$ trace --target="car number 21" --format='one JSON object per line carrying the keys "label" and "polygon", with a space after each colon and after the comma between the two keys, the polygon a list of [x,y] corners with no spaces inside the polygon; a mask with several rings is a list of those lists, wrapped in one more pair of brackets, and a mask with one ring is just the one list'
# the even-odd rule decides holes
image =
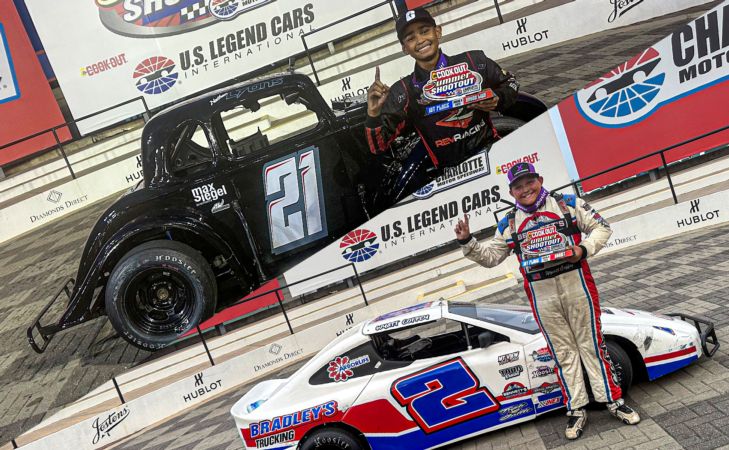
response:
{"label": "car number 21", "polygon": [[327,229],[318,148],[313,146],[265,164],[263,168],[263,178],[268,225],[272,252],[278,254],[297,248],[327,235]]}
{"label": "car number 21", "polygon": [[498,410],[500,405],[487,389],[480,386],[479,380],[464,361],[460,358],[455,358],[398,379],[391,385],[391,393],[398,403],[405,408],[422,430],[428,433],[434,432]]}

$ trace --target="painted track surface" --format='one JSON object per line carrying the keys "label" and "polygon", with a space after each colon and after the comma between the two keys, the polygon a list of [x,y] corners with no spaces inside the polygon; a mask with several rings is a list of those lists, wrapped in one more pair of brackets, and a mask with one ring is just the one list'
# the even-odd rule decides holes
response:
{"label": "painted track surface", "polygon": [[[91,227],[99,215],[115,198],[111,198],[46,226],[31,234],[0,246],[0,443],[4,443],[40,422],[47,414],[51,414],[126,369],[151,358],[149,353],[138,350],[117,337],[106,319],[98,319],[57,336],[45,355],[35,355],[25,341],[25,328],[58,288],[64,277],[74,276],[82,248]],[[603,33],[500,61],[503,66],[516,73],[523,89],[553,105],[588,82],[652,44],[692,17],[700,14],[706,7],[645,23]],[[627,274],[608,288],[615,271],[595,262],[606,304],[621,306],[628,305],[651,309],[644,301],[632,303],[625,296],[634,291],[645,292],[641,299],[668,294],[653,309],[672,306],[712,317],[721,328],[727,326],[727,317],[712,309],[716,302],[698,295],[707,291],[697,276],[690,277],[680,270],[702,270],[702,279],[712,270],[721,277],[721,261],[712,263],[703,270],[693,261],[677,266],[680,276],[697,284],[697,291],[667,288],[662,277],[653,284],[637,284],[651,281],[638,279],[644,268],[631,273],[635,258],[644,259],[642,252],[621,254],[619,260],[625,258]],[[134,438],[125,448],[143,448],[147,445],[132,446],[133,441],[158,448],[223,448],[240,446],[226,411],[245,389],[242,388],[225,400],[216,400],[189,414],[198,418],[175,430],[163,433],[164,425]],[[716,401],[729,407],[729,398],[724,397],[726,382],[706,383],[729,372],[720,365],[726,363],[726,353],[721,353],[709,367],[687,370],[708,370],[672,384],[678,406],[682,406],[681,393],[692,398],[695,383],[714,392]],[[552,419],[543,419],[538,424],[514,428],[505,433],[514,444],[540,440],[550,448],[560,441],[563,421],[560,415],[550,433],[534,434]],[[704,436],[703,443],[711,442],[710,424],[727,423],[729,419],[718,417],[702,422],[703,427],[691,426],[682,428],[683,424],[698,414],[689,408],[680,412],[683,418],[666,425],[678,436]],[[670,407],[671,391],[656,391],[655,384],[645,386],[649,400],[635,397],[644,407],[643,412],[662,414]],[[675,243],[676,259],[683,255],[678,251],[694,244],[680,240]],[[523,301],[516,290],[507,294],[504,301]],[[630,433],[622,428],[614,430],[605,428],[606,438],[615,433]],[[591,420],[592,430],[599,430],[601,419]],[[715,241],[711,251],[729,246]],[[182,415],[170,422],[179,424],[190,415]],[[645,259],[645,265],[655,264],[655,260]],[[477,440],[479,448],[491,448]],[[218,425],[208,424],[215,416]],[[159,446],[151,442],[160,437]],[[197,441],[192,437],[204,434]],[[189,434],[189,443],[182,443]]]}

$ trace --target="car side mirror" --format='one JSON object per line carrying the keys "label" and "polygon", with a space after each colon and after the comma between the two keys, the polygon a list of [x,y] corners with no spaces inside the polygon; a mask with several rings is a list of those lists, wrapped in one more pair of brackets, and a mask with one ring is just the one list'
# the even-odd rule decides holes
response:
{"label": "car side mirror", "polygon": [[479,343],[479,347],[483,349],[488,347],[494,343],[495,339],[495,334],[491,331],[486,331],[479,333],[477,338]]}

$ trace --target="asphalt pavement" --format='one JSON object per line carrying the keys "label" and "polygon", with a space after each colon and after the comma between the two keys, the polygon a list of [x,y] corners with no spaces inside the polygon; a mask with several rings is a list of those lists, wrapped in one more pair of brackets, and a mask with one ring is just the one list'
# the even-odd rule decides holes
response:
{"label": "asphalt pavement", "polygon": [[[96,219],[115,198],[111,198],[53,222],[29,234],[0,245],[0,443],[4,443],[41,422],[46,417],[120,373],[153,357],[118,338],[104,317],[59,334],[43,355],[34,354],[24,337],[27,326],[68,277],[74,277],[83,246]],[[633,249],[595,262],[606,305],[639,307],[645,310],[685,309],[714,319],[726,343],[727,294],[720,289],[729,267],[727,227],[680,236],[647,248]],[[587,436],[608,444],[617,439],[636,441],[648,437],[695,448],[713,443],[729,444],[729,420],[723,411],[729,411],[728,355],[722,351],[715,358],[675,374],[658,383],[636,387],[630,394],[648,419],[638,428],[617,427],[596,413]],[[515,73],[524,91],[537,95],[550,106],[667,35],[679,25],[709,9],[709,5],[647,22],[606,32],[500,61],[503,67]],[[130,440],[123,448],[236,448],[240,446],[227,410],[247,388],[243,387],[232,394],[209,403]],[[471,441],[466,448],[491,448],[491,443],[543,446],[553,448],[562,444],[562,416],[557,416],[495,434],[507,441],[491,438]],[[504,301],[522,301],[519,291],[503,292]],[[701,247],[709,259],[694,255],[695,246]],[[53,311],[59,314],[61,304]]]}

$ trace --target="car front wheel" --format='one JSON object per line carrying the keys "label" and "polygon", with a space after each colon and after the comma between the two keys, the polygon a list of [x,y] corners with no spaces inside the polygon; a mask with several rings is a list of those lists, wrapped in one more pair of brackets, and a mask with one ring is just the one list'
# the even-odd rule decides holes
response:
{"label": "car front wheel", "polygon": [[200,253],[185,244],[173,241],[153,241],[135,248],[125,254],[112,271],[106,287],[105,300],[106,312],[115,330],[126,340],[138,348],[150,351],[158,350],[170,344],[214,313],[217,295],[217,286],[210,266]]}
{"label": "car front wheel", "polygon": [[364,448],[358,440],[350,433],[344,430],[332,428],[322,429],[316,431],[311,435],[305,439],[300,448],[302,450],[364,450]]}

